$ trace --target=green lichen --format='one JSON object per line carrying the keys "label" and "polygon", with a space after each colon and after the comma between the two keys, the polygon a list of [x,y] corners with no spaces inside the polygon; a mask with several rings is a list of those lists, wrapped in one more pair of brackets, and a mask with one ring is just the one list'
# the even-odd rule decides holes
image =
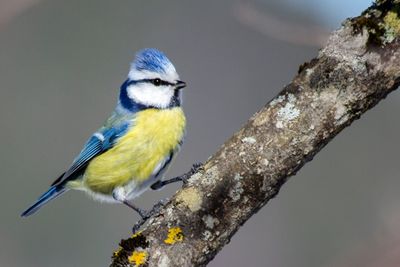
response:
{"label": "green lichen", "polygon": [[384,18],[385,36],[385,42],[388,43],[392,42],[395,38],[399,36],[400,32],[400,20],[398,14],[390,10]]}
{"label": "green lichen", "polygon": [[394,1],[382,0],[376,2],[360,16],[355,18],[351,20],[352,27],[355,34],[362,34],[366,31],[368,35],[367,47],[381,47],[387,44],[392,42],[395,38],[399,36],[400,32],[400,22],[399,18],[400,14],[400,6],[399,1]]}

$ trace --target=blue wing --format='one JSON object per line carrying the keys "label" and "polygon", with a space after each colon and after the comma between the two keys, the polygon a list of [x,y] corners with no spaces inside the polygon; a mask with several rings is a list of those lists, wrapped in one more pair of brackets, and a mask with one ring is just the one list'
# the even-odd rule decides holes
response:
{"label": "blue wing", "polygon": [[76,179],[84,170],[90,161],[90,160],[99,155],[112,148],[115,143],[115,141],[127,131],[129,124],[125,123],[127,124],[122,124],[117,127],[103,128],[91,136],[80,153],[75,159],[71,167],[62,175],[56,180],[52,184],[52,186],[64,184],[67,181]]}

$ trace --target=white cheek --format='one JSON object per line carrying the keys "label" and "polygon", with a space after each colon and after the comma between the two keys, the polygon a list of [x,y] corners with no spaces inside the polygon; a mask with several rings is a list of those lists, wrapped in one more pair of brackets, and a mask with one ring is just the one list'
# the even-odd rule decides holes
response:
{"label": "white cheek", "polygon": [[161,86],[157,87],[151,84],[144,83],[142,84],[132,85],[127,88],[128,97],[138,103],[148,106],[153,106],[161,108],[165,108],[169,106],[170,103],[173,96],[174,92],[172,88],[168,86]]}

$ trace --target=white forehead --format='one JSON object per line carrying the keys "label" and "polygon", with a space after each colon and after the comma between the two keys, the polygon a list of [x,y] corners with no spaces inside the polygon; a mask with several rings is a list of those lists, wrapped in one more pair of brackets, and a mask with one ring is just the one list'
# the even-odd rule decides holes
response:
{"label": "white forehead", "polygon": [[164,71],[160,72],[153,71],[147,70],[138,70],[133,64],[128,74],[128,78],[131,80],[153,79],[158,78],[172,83],[179,79],[179,76],[176,71],[175,67],[171,64],[169,63],[164,66]]}

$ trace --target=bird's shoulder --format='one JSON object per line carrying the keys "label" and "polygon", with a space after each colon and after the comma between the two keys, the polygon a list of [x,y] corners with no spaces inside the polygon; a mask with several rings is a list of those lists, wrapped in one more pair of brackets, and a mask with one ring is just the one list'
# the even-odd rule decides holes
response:
{"label": "bird's shoulder", "polygon": [[134,119],[134,114],[121,114],[114,112],[97,131],[93,133],[84,145],[77,157],[73,160],[72,164],[67,171],[52,183],[52,185],[58,185],[63,184],[68,181],[73,180],[79,177],[85,169],[89,162],[95,157],[103,153],[113,147],[117,139],[124,135],[125,132],[127,132],[132,123],[133,117]]}

